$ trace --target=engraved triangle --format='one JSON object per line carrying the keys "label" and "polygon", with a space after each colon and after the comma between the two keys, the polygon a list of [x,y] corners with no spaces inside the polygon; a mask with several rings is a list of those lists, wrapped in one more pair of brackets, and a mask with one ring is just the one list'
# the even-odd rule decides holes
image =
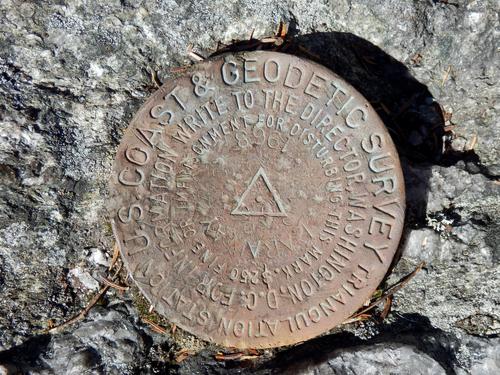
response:
{"label": "engraved triangle", "polygon": [[259,239],[256,244],[251,244],[248,240],[247,243],[253,256],[253,258],[256,258],[259,253],[260,241]]}
{"label": "engraved triangle", "polygon": [[[277,192],[272,185],[263,168],[261,166],[256,174],[255,174],[247,188],[239,199],[237,205],[231,213],[232,215],[255,216],[267,216],[278,217],[287,216],[282,202]],[[262,196],[267,194],[267,200]],[[261,193],[259,193],[259,188]]]}

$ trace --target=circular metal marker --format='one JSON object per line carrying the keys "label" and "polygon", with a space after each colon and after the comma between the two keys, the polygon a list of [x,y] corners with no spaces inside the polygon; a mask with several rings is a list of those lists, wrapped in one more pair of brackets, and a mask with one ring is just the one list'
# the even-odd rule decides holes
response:
{"label": "circular metal marker", "polygon": [[279,53],[261,51],[219,56],[196,65],[183,75],[164,84],[142,107],[132,121],[118,149],[112,184],[113,227],[125,263],[134,280],[155,309],[174,323],[203,339],[226,346],[242,348],[267,348],[297,343],[321,334],[341,323],[368,300],[388,270],[402,233],[404,210],[403,178],[395,148],[383,124],[371,106],[353,87],[324,67],[304,59]]}

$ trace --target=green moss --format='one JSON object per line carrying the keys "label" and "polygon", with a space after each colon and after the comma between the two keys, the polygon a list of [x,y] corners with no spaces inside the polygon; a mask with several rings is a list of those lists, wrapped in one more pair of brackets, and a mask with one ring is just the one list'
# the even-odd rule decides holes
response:
{"label": "green moss", "polygon": [[150,303],[146,299],[136,288],[133,288],[131,293],[133,298],[133,302],[137,309],[141,319],[145,319],[161,326],[166,329],[171,328],[171,324],[168,321],[153,310],[152,312],[149,311],[150,307]]}
{"label": "green moss", "polygon": [[107,221],[103,224],[105,234],[110,236],[114,234],[113,233],[111,222]]}
{"label": "green moss", "polygon": [[160,315],[155,311],[149,312],[150,304],[135,286],[130,291],[133,303],[137,309],[139,315],[142,320],[146,320],[158,325],[166,330],[169,336],[173,339],[174,343],[173,352],[182,349],[186,349],[191,352],[195,353],[207,347],[208,344],[189,333],[178,327],[177,326],[172,334],[173,325],[164,317]]}

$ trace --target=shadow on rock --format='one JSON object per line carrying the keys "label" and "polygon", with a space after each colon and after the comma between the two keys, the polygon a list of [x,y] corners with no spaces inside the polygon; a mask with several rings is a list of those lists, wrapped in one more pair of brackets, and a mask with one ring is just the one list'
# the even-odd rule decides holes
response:
{"label": "shadow on rock", "polygon": [[[406,197],[406,228],[402,243],[410,228],[424,226],[427,204],[427,195],[432,166],[442,163],[445,119],[443,110],[432,96],[427,87],[412,76],[407,67],[371,43],[350,33],[331,32],[292,36],[278,46],[274,43],[264,44],[254,40],[234,44],[218,51],[214,55],[232,51],[254,50],[263,49],[292,54],[312,60],[329,68],[355,87],[372,105],[385,124],[397,148],[405,177]],[[428,319],[422,316],[398,316],[393,324],[378,327],[383,332],[370,340],[363,340],[349,333],[330,334],[279,352],[272,360],[263,362],[251,370],[255,373],[296,373],[310,369],[316,369],[325,364],[336,374],[335,366],[327,363],[344,353],[370,350],[370,346],[376,345],[375,351],[387,356],[386,349],[413,356],[416,362],[408,361],[413,365],[426,366],[431,371],[453,373],[450,360],[454,353],[431,339],[436,335],[446,335],[432,327]],[[236,363],[226,363],[223,368],[245,367]],[[443,340],[452,343],[454,338],[448,337]],[[413,64],[418,65],[418,58],[414,59]],[[341,373],[350,369],[337,369]],[[377,361],[376,352],[372,361]],[[295,34],[292,25],[291,34]]]}
{"label": "shadow on rock", "polygon": [[[405,229],[401,243],[403,244],[410,228],[424,227],[427,204],[427,195],[432,165],[440,163],[443,155],[445,128],[445,121],[442,108],[432,96],[426,85],[422,84],[411,75],[407,67],[370,42],[350,33],[332,32],[330,33],[314,33],[295,37],[288,43],[284,43],[280,51],[311,59],[329,68],[351,84],[368,100],[386,125],[399,153],[402,169],[405,177],[406,205]],[[401,255],[399,251],[393,266]],[[418,58],[413,62],[418,65]]]}
{"label": "shadow on rock", "polygon": [[31,338],[22,344],[0,353],[0,366],[2,366],[6,369],[8,374],[28,373],[32,371],[39,371],[45,369],[45,367],[40,358],[41,354],[45,352],[50,343],[51,339],[51,335],[39,335]]}
{"label": "shadow on rock", "polygon": [[[287,374],[304,373],[313,369],[318,369],[320,373],[357,373],[373,366],[373,370],[403,373],[412,373],[413,369],[420,368],[423,374],[445,373],[452,374],[454,356],[452,348],[457,339],[452,336],[432,326],[428,318],[415,314],[396,316],[392,324],[381,327],[381,332],[375,337],[369,340],[363,340],[348,333],[342,333],[320,337],[279,353],[271,361],[265,362],[254,369],[254,373],[265,373],[267,369],[272,369],[273,373]],[[407,372],[400,366],[409,366]],[[395,357],[391,365],[391,356]],[[384,371],[380,366],[387,367]],[[435,339],[440,336],[440,340]]]}
{"label": "shadow on rock", "polygon": [[[355,87],[371,104],[385,124],[398,150],[404,175],[407,200],[406,223],[407,228],[424,226],[426,212],[428,184],[431,173],[431,166],[442,162],[445,119],[443,110],[432,96],[427,87],[412,76],[407,67],[370,42],[351,33],[331,32],[297,35],[292,23],[289,36],[282,44],[270,43],[261,43],[256,40],[238,42],[222,49],[212,55],[218,55],[225,52],[251,50],[272,50],[295,55],[315,61],[329,68]],[[419,64],[417,55],[413,61],[415,65]]]}
{"label": "shadow on rock", "polygon": [[433,327],[427,317],[416,314],[395,315],[392,323],[380,326],[377,336],[367,340],[348,332],[343,332],[322,336],[283,350],[279,350],[265,360],[266,354],[254,361],[229,360],[222,362],[214,360],[213,352],[206,350],[180,364],[175,371],[180,374],[190,374],[203,367],[210,374],[229,374],[233,373],[261,375],[268,374],[326,374],[385,373],[412,374],[417,368],[421,374],[455,374],[453,364],[456,360],[453,348],[459,343],[455,336]]}
{"label": "shadow on rock", "polygon": [[[440,105],[435,102],[426,86],[418,82],[409,72],[405,66],[369,42],[350,33],[316,33],[289,38],[280,46],[251,41],[233,45],[217,52],[258,49],[271,49],[304,57],[317,62],[329,68],[351,84],[370,102],[386,125],[397,147],[405,177],[407,196],[407,208],[406,227],[410,228],[424,224],[427,201],[428,182],[432,165],[440,162],[443,146],[444,120]],[[362,355],[369,357],[366,367],[380,358],[393,354],[409,358],[408,364],[412,366],[422,366],[431,370],[450,372],[452,352],[432,341],[432,337],[444,334],[435,330],[424,316],[396,316],[394,323],[377,327],[380,332],[374,339],[364,340],[346,332],[326,335],[288,349],[280,350],[268,360],[263,359],[256,363],[247,361],[216,362],[211,351],[205,351],[179,365],[176,371],[186,373],[202,368],[215,372],[248,371],[252,373],[292,373],[325,367],[325,373],[346,372],[350,369],[334,367],[357,362]],[[18,347],[0,354],[0,362],[10,366],[23,362],[23,368],[16,371],[28,371],[32,368],[41,369],[40,354],[46,351],[51,339],[46,336],[38,336]],[[335,359],[343,356],[348,359],[335,364]],[[454,338],[446,338],[445,342],[452,342]],[[159,373],[165,370],[158,364]],[[103,324],[113,319],[103,319]],[[136,346],[149,346],[150,343]]]}

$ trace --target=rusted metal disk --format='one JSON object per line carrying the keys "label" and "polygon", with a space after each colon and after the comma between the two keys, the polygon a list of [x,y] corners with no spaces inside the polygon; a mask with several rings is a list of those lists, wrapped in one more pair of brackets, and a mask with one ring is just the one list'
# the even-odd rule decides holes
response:
{"label": "rusted metal disk", "polygon": [[183,75],[164,84],[142,107],[132,121],[118,149],[112,182],[114,231],[129,272],[154,309],[179,326],[203,339],[226,346],[242,348],[267,348],[297,343],[318,335],[341,323],[368,300],[388,269],[401,236],[404,214],[403,178],[395,148],[383,124],[371,106],[354,88],[323,66],[292,56],[271,52],[249,52],[222,56],[198,64]]}

